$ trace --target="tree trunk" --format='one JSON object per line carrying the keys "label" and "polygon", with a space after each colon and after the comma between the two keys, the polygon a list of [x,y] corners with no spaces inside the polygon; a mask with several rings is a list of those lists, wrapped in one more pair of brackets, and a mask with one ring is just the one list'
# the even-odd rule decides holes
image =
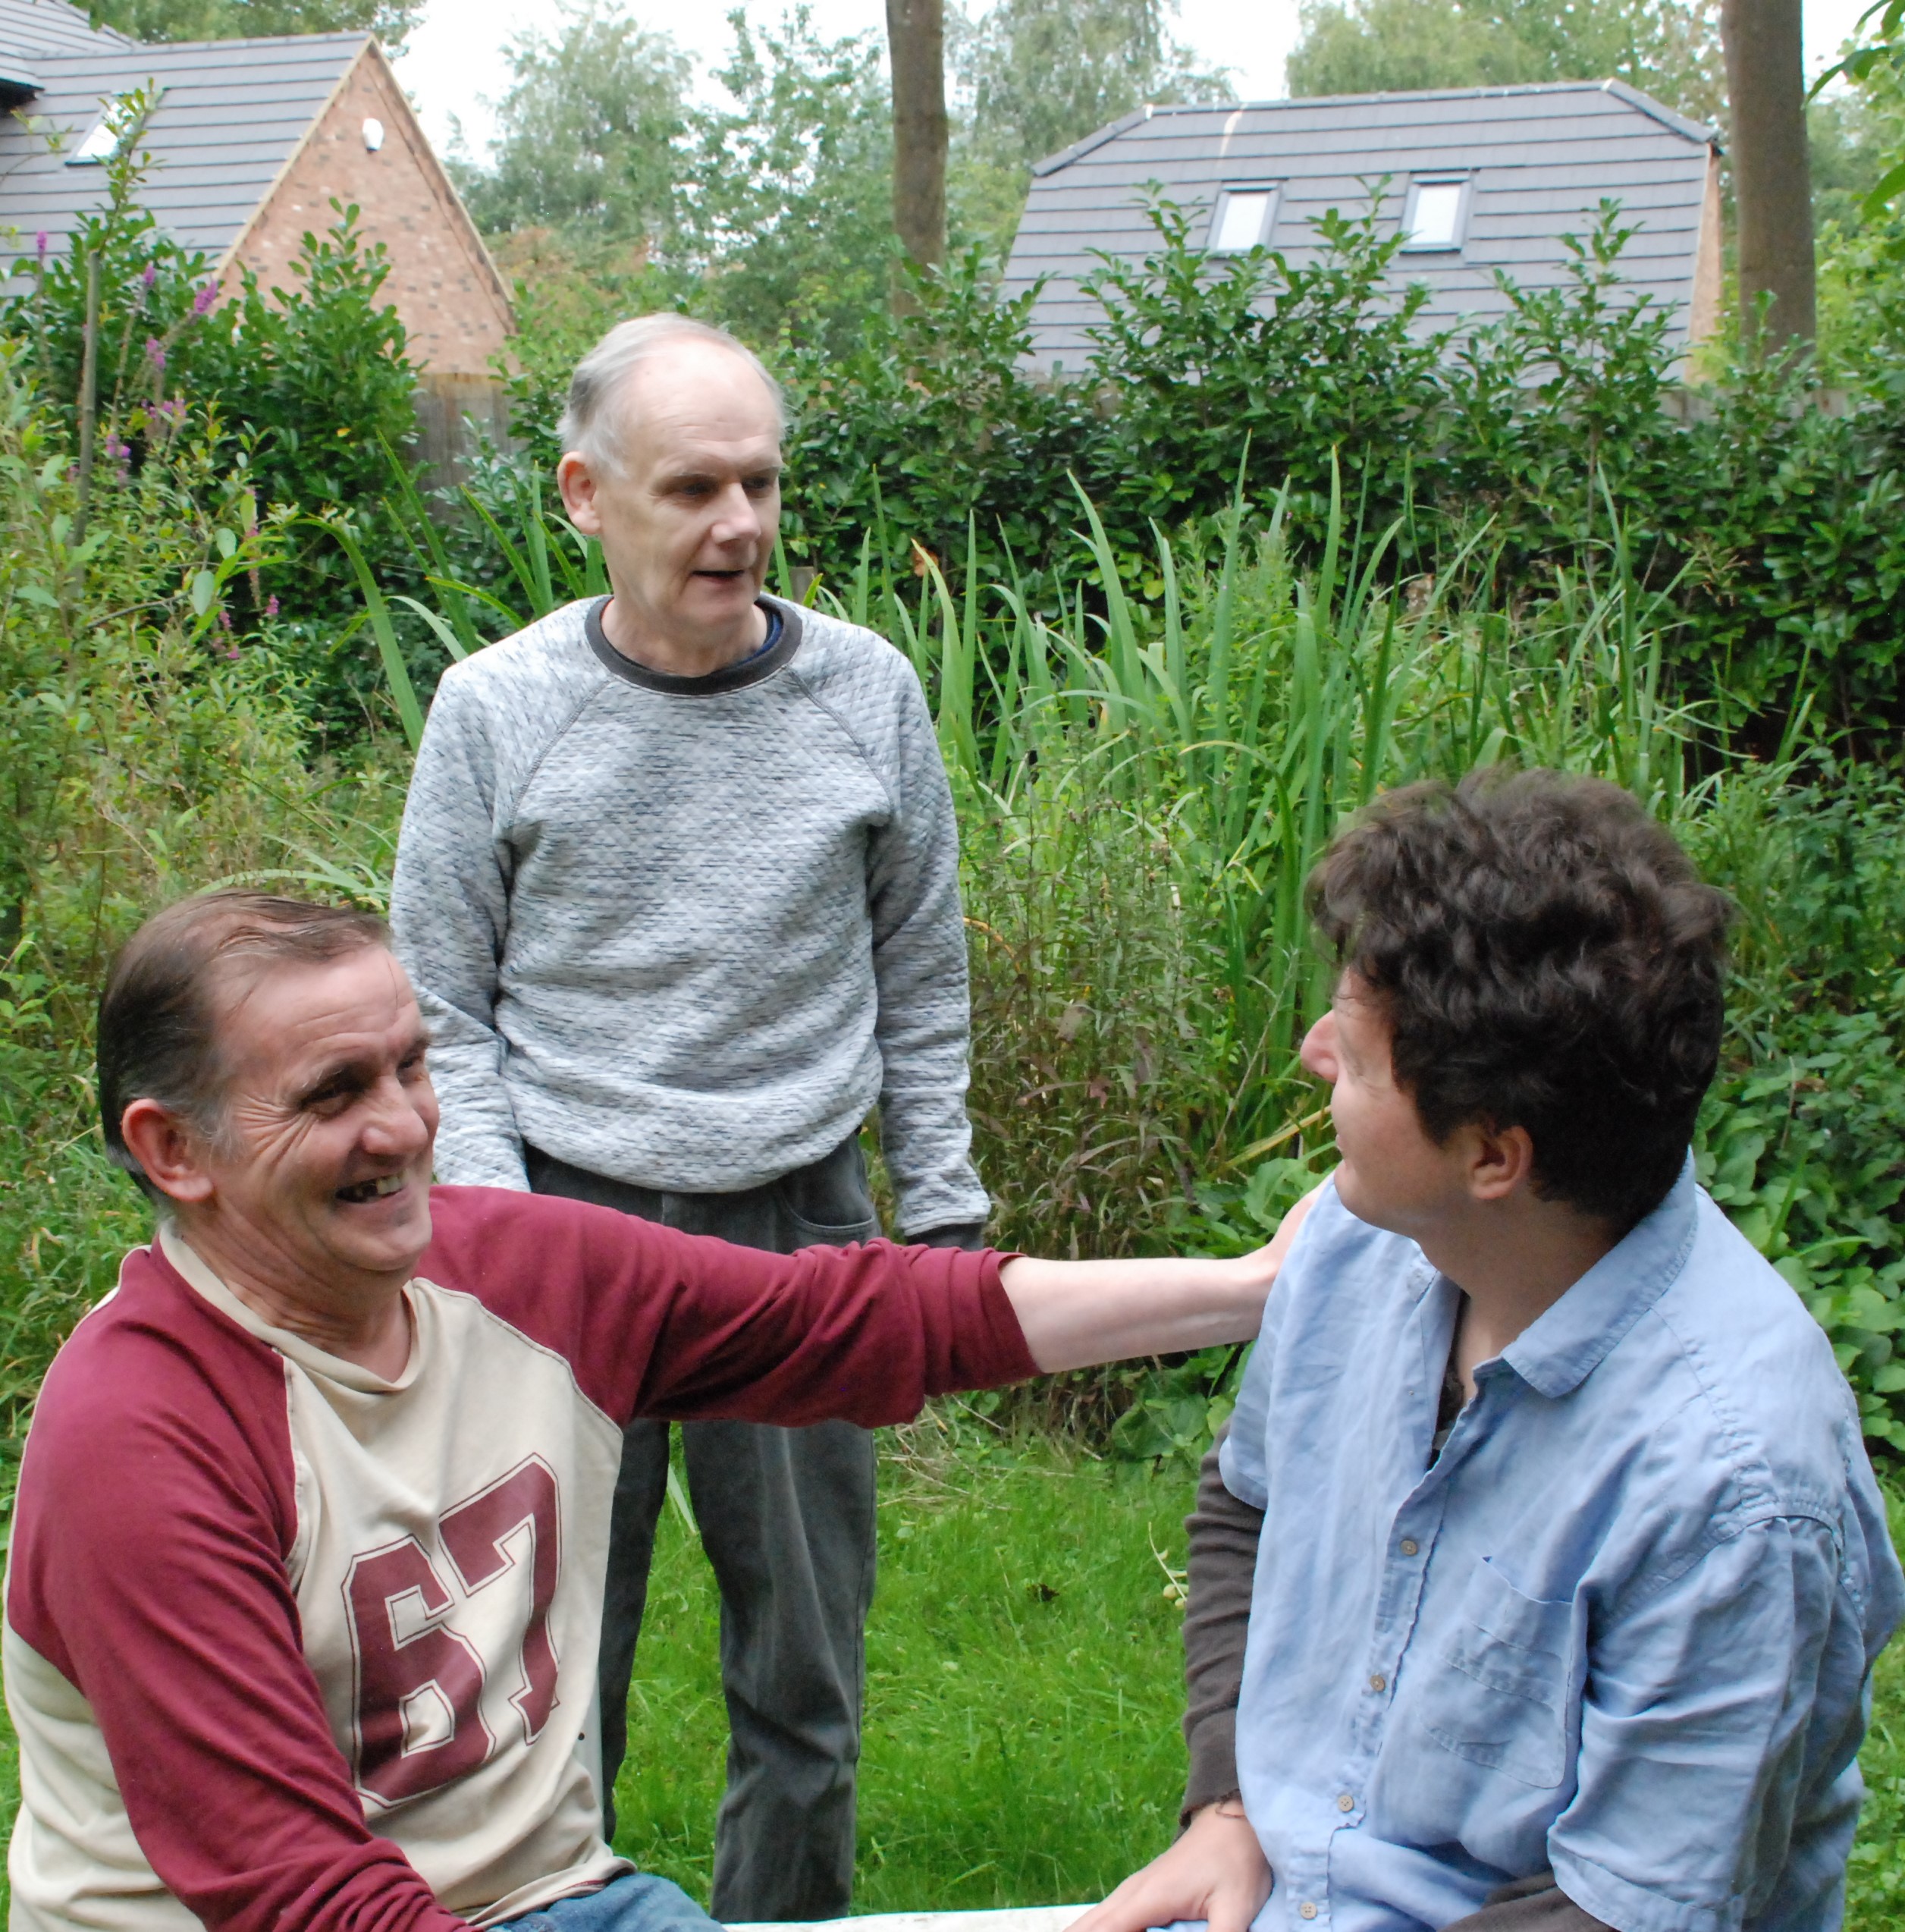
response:
{"label": "tree trunk", "polygon": [[[1743,344],[1775,354],[1797,339],[1809,345],[1816,335],[1815,262],[1806,121],[1801,29],[1801,0],[1723,0],[1721,31],[1732,118],[1732,162],[1738,234],[1738,268]],[[1757,341],[1762,294],[1772,296],[1763,344]]]}
{"label": "tree trunk", "polygon": [[942,263],[946,248],[946,177],[948,145],[948,122],[945,95],[943,0],[887,0],[894,129],[893,226],[910,260],[924,268]]}

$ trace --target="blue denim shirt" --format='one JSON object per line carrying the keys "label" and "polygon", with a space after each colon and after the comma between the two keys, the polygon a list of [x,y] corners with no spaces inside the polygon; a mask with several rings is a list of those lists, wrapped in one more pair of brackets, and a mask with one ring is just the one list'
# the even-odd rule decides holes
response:
{"label": "blue denim shirt", "polygon": [[1432,1463],[1432,1437],[1460,1293],[1409,1241],[1361,1223],[1326,1188],[1273,1293],[1221,1461],[1227,1487],[1266,1514],[1255,1580],[1237,1733],[1241,1791],[1276,1879],[1256,1932],[1392,1932],[1442,1925],[1477,1908],[1495,1886],[1550,1867],[1574,1902],[1624,1932],[1834,1927],[1863,1787],[1854,1758],[1869,1710],[1870,1666],[1900,1616],[1902,1582],[1849,1393],[1825,1338],[1793,1292],[1695,1185],[1690,1161],[1668,1198],[1492,1362]]}

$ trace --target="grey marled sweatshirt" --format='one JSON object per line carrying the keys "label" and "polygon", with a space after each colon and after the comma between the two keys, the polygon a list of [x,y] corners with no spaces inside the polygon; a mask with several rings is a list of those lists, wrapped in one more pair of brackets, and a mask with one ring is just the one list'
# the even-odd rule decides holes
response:
{"label": "grey marled sweatshirt", "polygon": [[648,1188],[707,1193],[756,1186],[817,1160],[848,1137],[877,1099],[902,1227],[911,1233],[984,1218],[988,1202],[971,1164],[966,1113],[968,1003],[954,815],[936,736],[916,675],[903,655],[872,633],[783,603],[781,637],[768,651],[702,678],[670,677],[623,658],[602,634],[597,604],[576,602],[450,668],[438,686],[416,762],[402,828],[391,919],[433,1035],[432,1069],[443,1108],[436,1170],[444,1182],[524,1188],[523,1142],[585,1170]]}

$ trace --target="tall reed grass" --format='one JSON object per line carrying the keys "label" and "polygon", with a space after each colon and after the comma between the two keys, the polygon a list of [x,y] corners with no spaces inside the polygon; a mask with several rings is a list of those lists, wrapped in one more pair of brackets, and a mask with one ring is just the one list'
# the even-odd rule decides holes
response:
{"label": "tall reed grass", "polygon": [[[1395,530],[1354,542],[1334,477],[1324,545],[1305,569],[1291,559],[1280,504],[1263,528],[1247,532],[1240,498],[1206,554],[1184,558],[1156,531],[1156,598],[1141,602],[1125,587],[1095,508],[1081,495],[1077,572],[1062,608],[1034,611],[1017,581],[981,586],[970,568],[956,596],[937,561],[921,554],[912,587],[862,567],[833,600],[843,614],[882,630],[909,652],[934,703],[942,746],[960,799],[974,983],[974,1111],[1005,1239],[1087,1252],[1128,1252],[1182,1236],[1182,1220],[1273,1154],[1315,1156],[1328,1128],[1296,1057],[1305,1029],[1327,998],[1327,966],[1310,943],[1304,883],[1328,840],[1350,815],[1392,787],[1507,762],[1596,773],[1629,787],[1669,819],[1688,809],[1688,750],[1698,720],[1661,693],[1668,605],[1639,586],[1618,538],[1538,611],[1524,617],[1456,601],[1426,578],[1396,585],[1386,573]],[[1256,1197],[1267,1214],[1301,1182],[1300,1162],[1284,1187]]]}

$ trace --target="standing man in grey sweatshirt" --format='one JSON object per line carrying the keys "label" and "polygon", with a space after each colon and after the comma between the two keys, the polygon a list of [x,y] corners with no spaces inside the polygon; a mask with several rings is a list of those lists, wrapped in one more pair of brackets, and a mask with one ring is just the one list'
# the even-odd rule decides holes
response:
{"label": "standing man in grey sweatshirt", "polygon": [[[620,324],[578,365],[563,426],[558,480],[571,522],[601,543],[613,595],[570,606],[455,665],[441,681],[419,754],[401,834],[391,922],[433,1034],[432,1064],[443,1111],[435,1164],[442,1182],[524,1188],[598,1202],[672,1226],[780,1252],[878,1233],[857,1133],[876,1102],[902,1230],[912,1241],[976,1246],[989,1205],[971,1163],[965,1107],[968,1006],[954,816],[932,723],[911,664],[878,636],[761,594],[780,517],[779,393],[755,357],[724,333],[677,316]],[[846,1912],[852,1873],[865,1619],[873,1588],[875,1491],[872,1439],[845,1423],[802,1429],[705,1422],[682,1426],[689,1495],[722,1596],[721,1658],[731,1736],[711,1910],[721,1921],[820,1919]],[[667,1424],[631,1427],[616,1497],[600,1670],[603,1790],[610,1830],[636,1641],[668,1463]]]}

